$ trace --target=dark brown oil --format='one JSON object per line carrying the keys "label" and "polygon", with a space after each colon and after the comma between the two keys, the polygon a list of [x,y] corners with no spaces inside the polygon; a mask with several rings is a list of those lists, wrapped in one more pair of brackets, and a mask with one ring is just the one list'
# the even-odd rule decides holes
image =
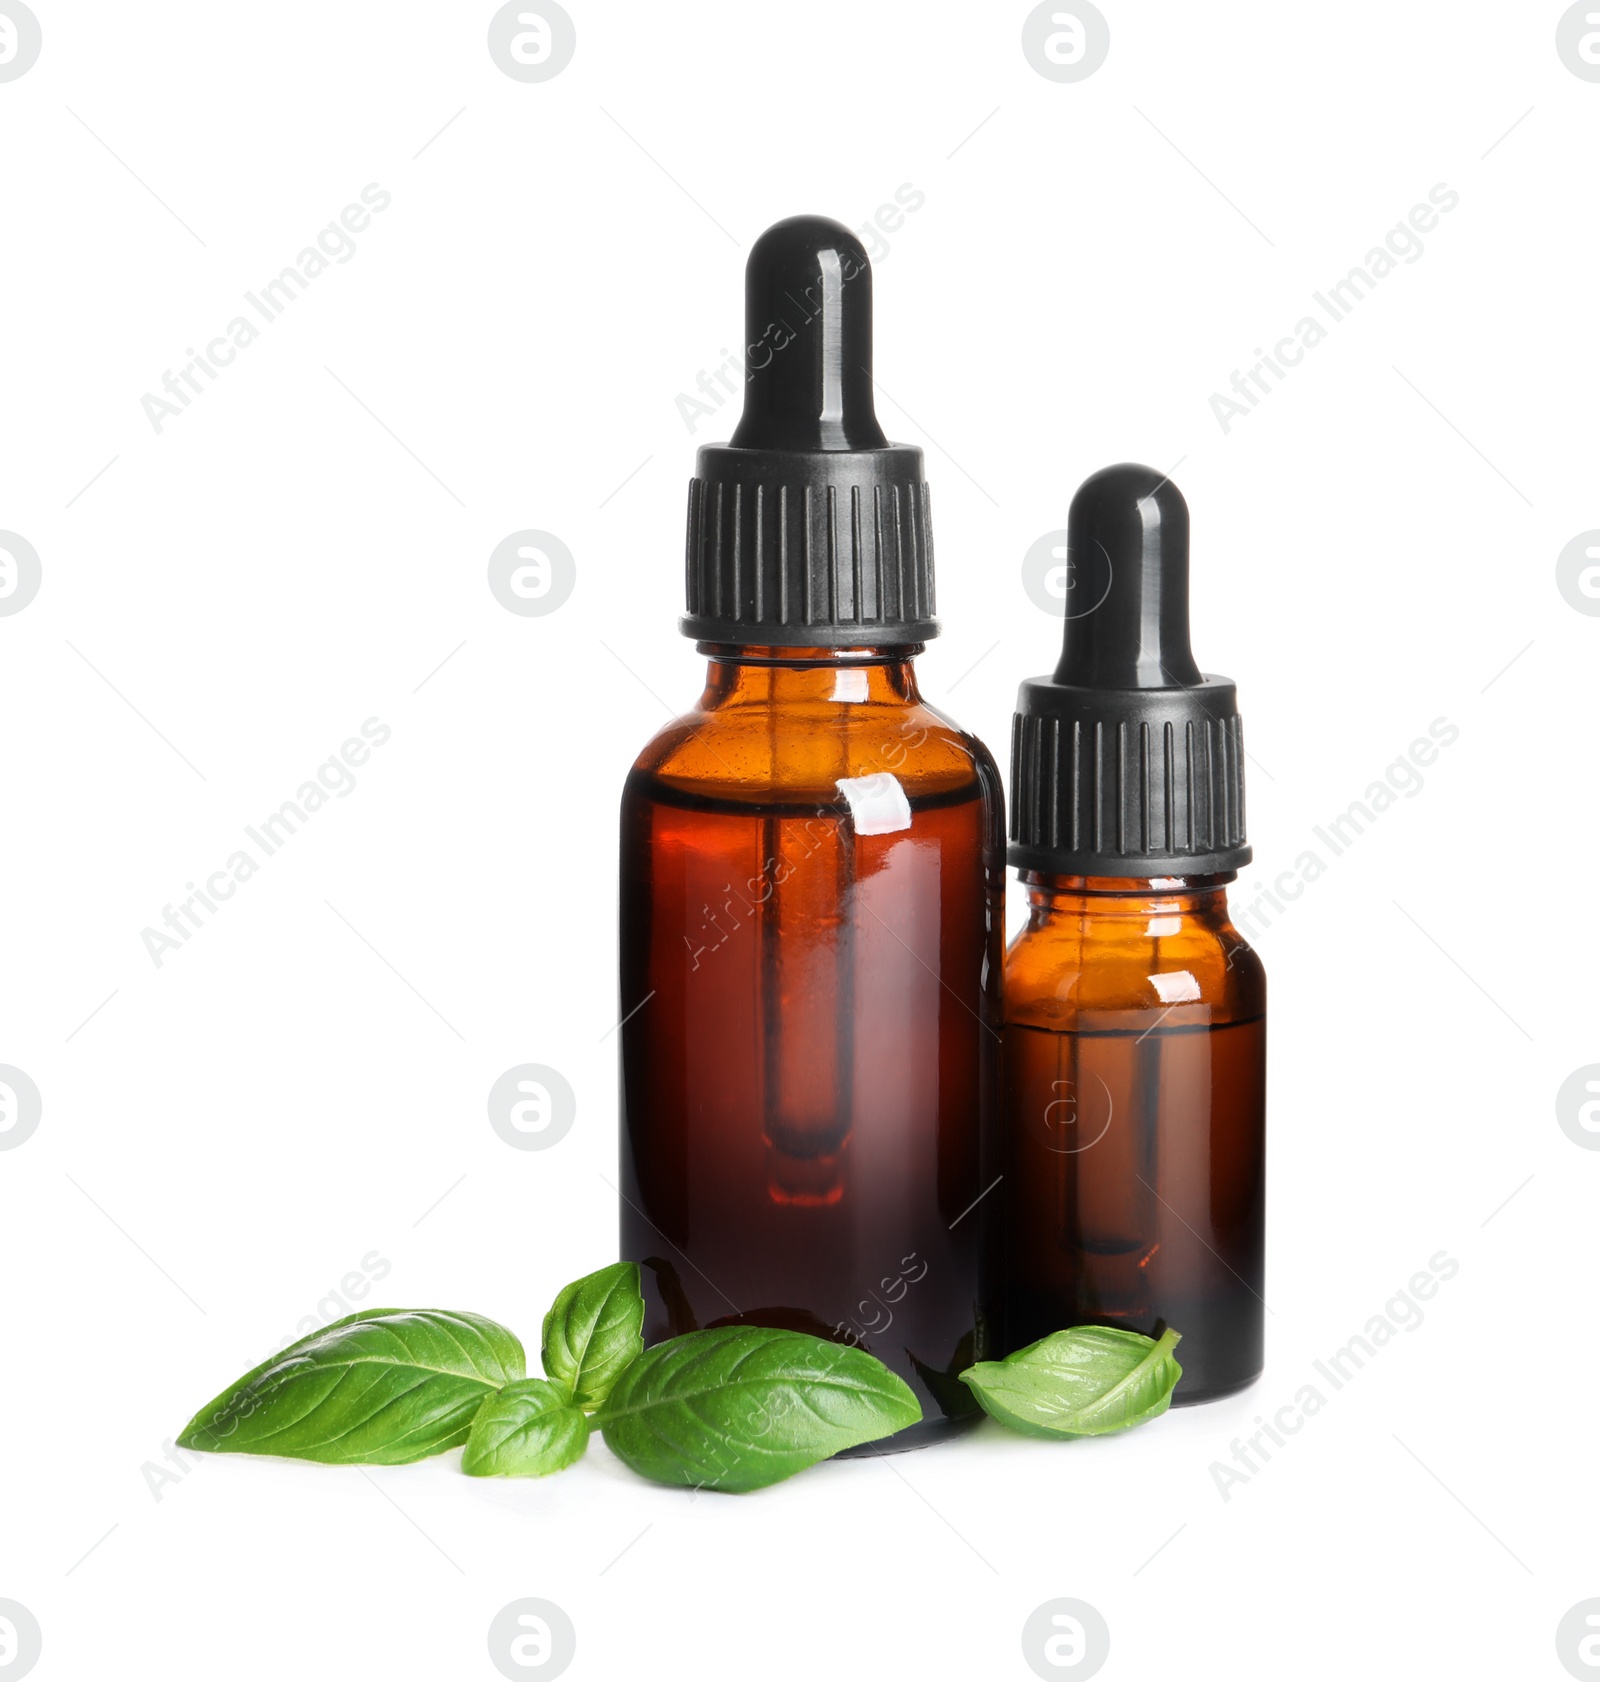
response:
{"label": "dark brown oil", "polygon": [[1170,1325],[1183,1333],[1179,1356],[1185,1375],[1174,1402],[1198,1402],[1241,1388],[1262,1367],[1265,1020],[1225,1025],[1099,1032],[1059,1032],[1012,1024],[1006,1029],[1005,1084],[1011,1121],[1008,1214],[1013,1260],[1007,1313],[1010,1344],[1018,1348],[1067,1324],[1118,1325],[1153,1337]]}
{"label": "dark brown oil", "polygon": [[[643,1263],[647,1342],[703,1326],[747,1323],[787,1327],[868,1349],[908,1382],[923,1404],[924,1424],[894,1440],[904,1447],[973,1414],[972,1399],[954,1375],[993,1350],[994,1239],[1000,1199],[982,1196],[1000,1176],[994,1139],[1001,907],[998,776],[980,747],[953,778],[945,765],[925,794],[902,747],[900,773],[912,820],[895,833],[860,834],[828,776],[810,776],[811,792],[773,786],[772,770],[749,786],[711,795],[655,774],[648,751],[624,792],[621,923],[622,1157],[621,1256]],[[869,773],[881,764],[882,731],[862,720],[862,764],[852,735],[840,735],[838,775]]]}

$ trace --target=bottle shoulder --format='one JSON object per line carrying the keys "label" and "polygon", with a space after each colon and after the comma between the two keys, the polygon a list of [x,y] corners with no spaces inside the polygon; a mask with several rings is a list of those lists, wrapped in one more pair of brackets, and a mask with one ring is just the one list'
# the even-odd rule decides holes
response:
{"label": "bottle shoulder", "polygon": [[897,779],[909,797],[959,796],[967,790],[994,800],[1001,792],[1000,774],[985,744],[923,700],[849,702],[801,700],[777,704],[696,708],[662,727],[635,758],[629,787],[657,781],[684,792],[715,793],[724,798],[835,798],[839,781],[887,774]]}
{"label": "bottle shoulder", "polygon": [[1005,961],[1006,1021],[1061,1031],[1083,1026],[1116,1027],[1119,1015],[1143,1019],[1154,1011],[1168,1026],[1180,1026],[1187,1020],[1221,1023],[1250,1020],[1266,1013],[1266,981],[1261,959],[1223,912],[1205,916],[1189,913],[1034,917],[1013,940]]}

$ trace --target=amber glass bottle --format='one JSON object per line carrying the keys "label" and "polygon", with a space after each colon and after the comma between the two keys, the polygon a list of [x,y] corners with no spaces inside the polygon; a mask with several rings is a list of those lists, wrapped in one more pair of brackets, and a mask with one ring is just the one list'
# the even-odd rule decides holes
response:
{"label": "amber glass bottle", "polygon": [[1068,614],[1063,657],[1054,677],[1023,684],[1014,736],[1012,862],[1020,865],[1030,913],[1005,962],[1006,1340],[1016,1349],[1068,1324],[1110,1324],[1153,1335],[1170,1326],[1182,1333],[1177,1406],[1237,1391],[1260,1374],[1263,1357],[1265,978],[1260,961],[1228,919],[1225,886],[1251,854],[1244,843],[1242,748],[1233,684],[1200,674],[1188,650],[1188,513],[1175,486],[1148,468],[1119,467],[1095,476],[1081,489],[1070,513]]}
{"label": "amber glass bottle", "polygon": [[753,250],[747,275],[749,390],[733,444],[701,449],[690,497],[688,632],[710,662],[699,706],[661,731],[634,764],[623,795],[621,877],[621,1256],[643,1264],[649,1340],[721,1323],[777,1325],[868,1348],[914,1387],[925,1419],[893,1445],[912,1446],[974,1412],[957,1372],[994,1349],[996,1181],[1004,832],[1001,779],[986,749],[921,700],[911,660],[936,630],[921,451],[886,443],[873,415],[870,373],[870,278],[864,251],[840,225],[805,217],[770,229]]}
{"label": "amber glass bottle", "polygon": [[1024,874],[1030,919],[1007,953],[1005,1071],[1011,1248],[1007,1335],[1018,1348],[1068,1323],[1117,1324],[1153,1336],[1170,1324],[1184,1334],[1179,1356],[1185,1373],[1174,1403],[1202,1401],[1246,1384],[1262,1366],[1265,1017],[1265,977],[1259,960],[1228,920],[1223,876],[1143,880]]}

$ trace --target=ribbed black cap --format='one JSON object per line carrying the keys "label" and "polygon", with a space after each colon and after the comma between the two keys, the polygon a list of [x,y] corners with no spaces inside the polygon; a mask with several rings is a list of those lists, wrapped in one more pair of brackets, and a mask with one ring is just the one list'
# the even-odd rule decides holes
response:
{"label": "ribbed black cap", "polygon": [[825,218],[801,216],[775,224],[753,246],[746,268],[745,400],[742,417],[729,444],[701,446],[689,492],[685,634],[698,640],[732,644],[834,647],[919,643],[935,636],[931,526],[921,449],[888,443],[877,421],[873,397],[871,267],[861,243],[846,227]]}
{"label": "ribbed black cap", "polygon": [[1062,656],[1053,676],[1025,681],[1020,687],[1013,733],[1010,863],[1015,867],[1060,875],[1150,877],[1212,874],[1236,870],[1252,857],[1245,836],[1242,734],[1234,683],[1199,671],[1191,654],[1188,603],[1189,521],[1187,505],[1171,479],[1148,467],[1125,463],[1097,472],[1079,488],[1069,512],[1067,612]]}

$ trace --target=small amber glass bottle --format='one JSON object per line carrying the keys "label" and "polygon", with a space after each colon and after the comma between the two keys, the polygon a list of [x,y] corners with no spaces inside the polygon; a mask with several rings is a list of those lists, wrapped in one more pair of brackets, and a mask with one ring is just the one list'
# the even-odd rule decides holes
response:
{"label": "small amber glass bottle", "polygon": [[1004,889],[1003,787],[988,750],[922,701],[911,660],[937,628],[921,450],[887,443],[872,411],[869,268],[859,241],[838,223],[796,217],[761,236],[747,268],[747,388],[744,415],[730,445],[702,447],[690,493],[687,633],[710,662],[699,706],[661,730],[636,761],[623,792],[620,902],[621,1257],[642,1263],[648,1342],[709,1325],[754,1324],[790,1328],[870,1350],[913,1387],[925,1419],[892,1443],[913,1447],[977,1412],[957,1373],[996,1350],[998,1180],[999,997]]}
{"label": "small amber glass bottle", "polygon": [[1107,469],[1082,487],[1070,512],[1068,615],[1062,661],[1053,677],[1023,684],[1015,727],[1011,862],[1020,866],[1030,917],[1006,957],[1004,1087],[1007,1344],[1015,1350],[1068,1324],[1105,1324],[1153,1335],[1170,1326],[1183,1335],[1177,1405],[1214,1399],[1250,1384],[1263,1365],[1265,978],[1259,959],[1227,918],[1226,885],[1251,854],[1244,842],[1242,748],[1233,684],[1198,672],[1188,648],[1188,513],[1176,488],[1152,469]]}

